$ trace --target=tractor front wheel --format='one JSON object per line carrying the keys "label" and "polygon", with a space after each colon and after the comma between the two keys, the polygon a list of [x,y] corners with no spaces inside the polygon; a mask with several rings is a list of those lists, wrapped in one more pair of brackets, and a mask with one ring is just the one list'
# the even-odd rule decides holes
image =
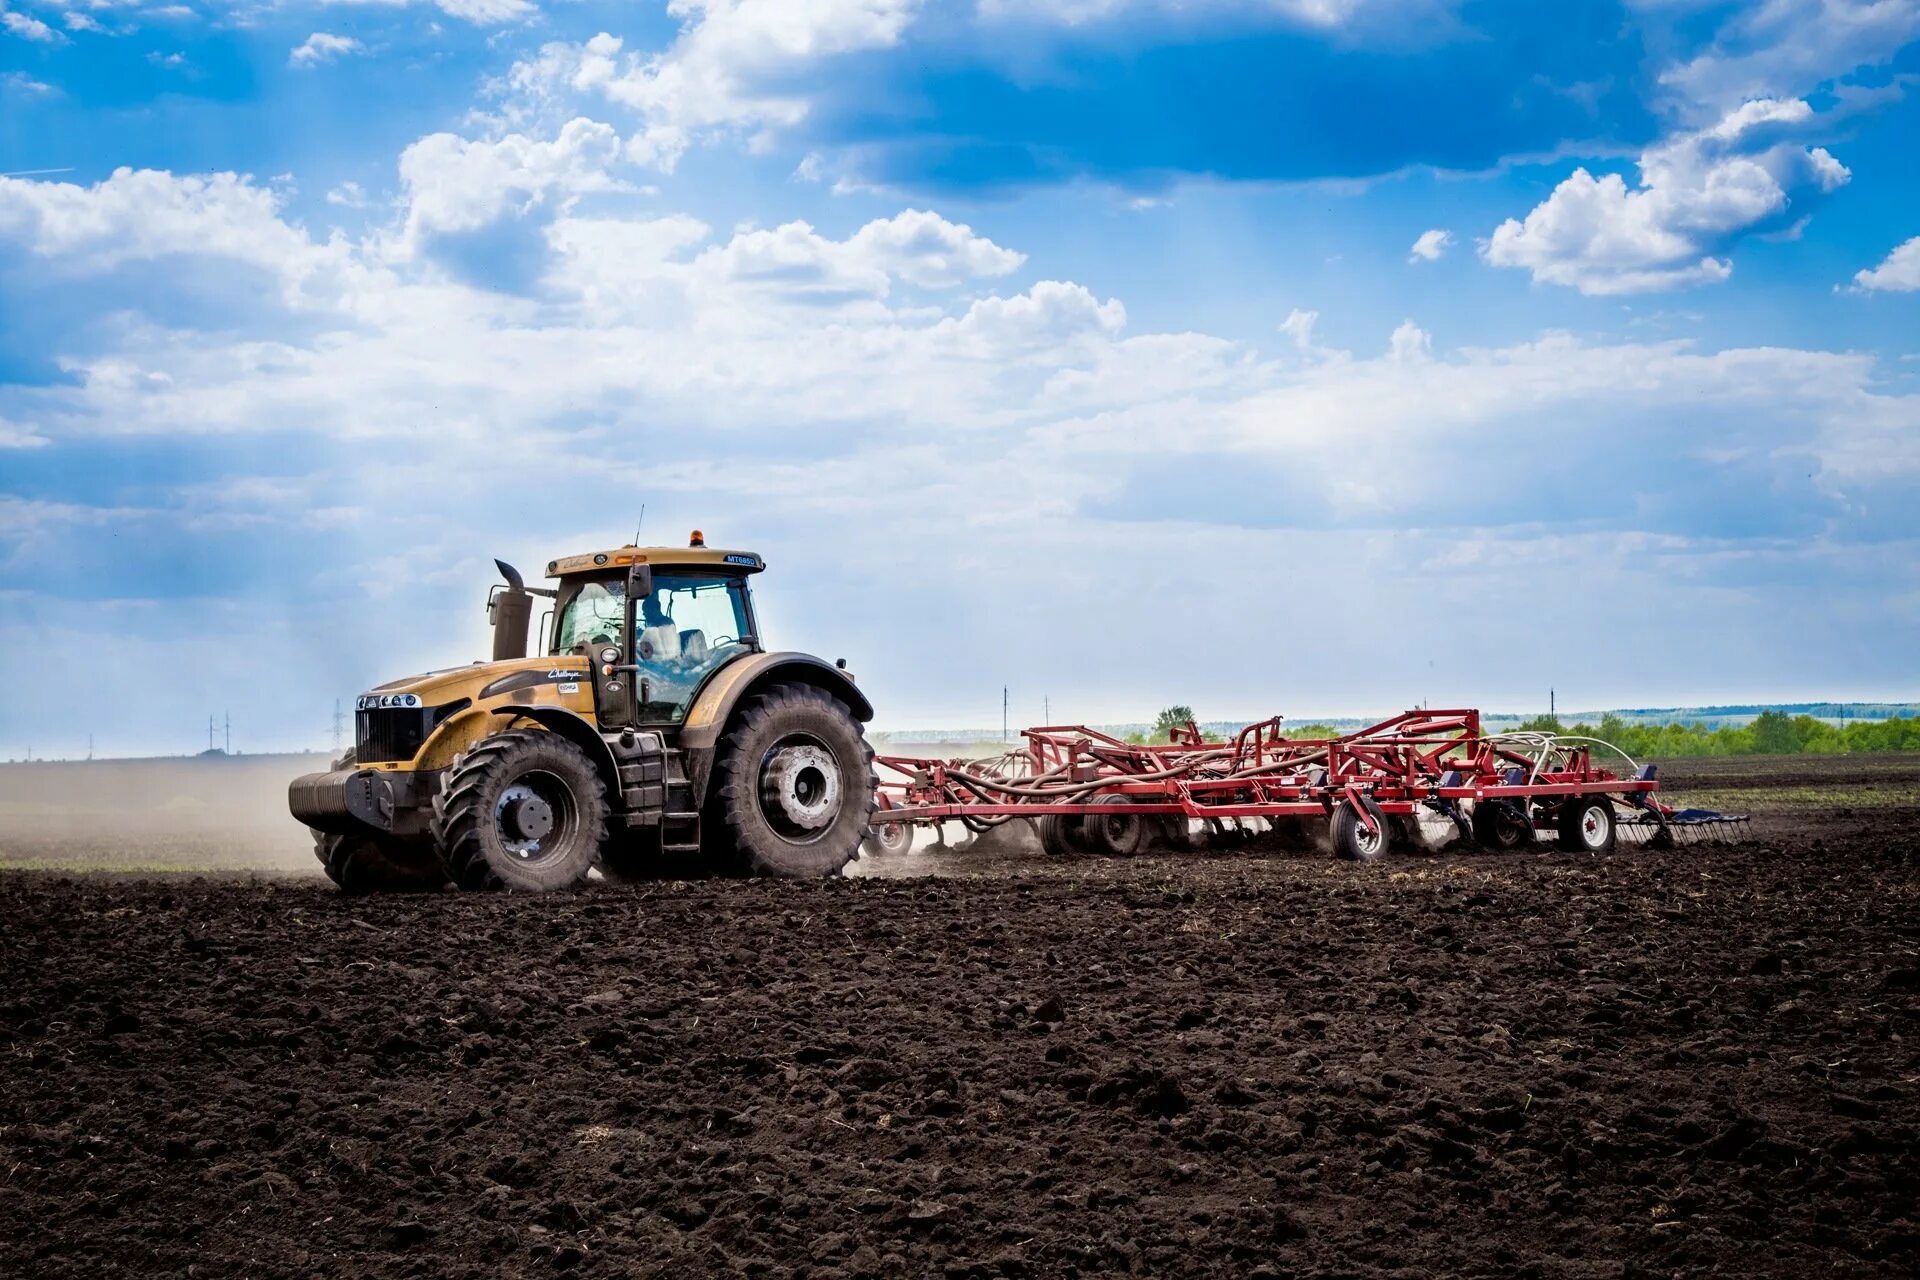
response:
{"label": "tractor front wheel", "polygon": [[462,889],[543,892],[572,887],[586,878],[604,842],[608,810],[604,781],[581,748],[557,734],[538,730],[509,730],[484,739],[455,760],[436,799],[431,831],[449,877]]}
{"label": "tractor front wheel", "polygon": [[704,822],[716,866],[787,879],[837,876],[856,855],[876,810],[873,754],[855,717],[845,704],[820,689],[800,684],[779,684],[751,699],[722,739],[716,757],[707,818]]}
{"label": "tractor front wheel", "polygon": [[441,864],[430,847],[361,834],[346,835],[315,832],[315,854],[329,878],[345,893],[416,892],[436,890],[447,882]]}

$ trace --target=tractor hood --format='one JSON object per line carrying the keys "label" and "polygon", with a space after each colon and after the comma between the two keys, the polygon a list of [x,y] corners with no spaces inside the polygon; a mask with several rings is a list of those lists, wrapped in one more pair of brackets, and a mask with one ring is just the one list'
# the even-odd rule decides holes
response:
{"label": "tractor hood", "polygon": [[474,705],[542,702],[569,705],[583,711],[591,705],[587,659],[582,655],[544,656],[474,664],[415,675],[381,685],[358,698],[358,710],[394,707],[437,707],[464,700]]}

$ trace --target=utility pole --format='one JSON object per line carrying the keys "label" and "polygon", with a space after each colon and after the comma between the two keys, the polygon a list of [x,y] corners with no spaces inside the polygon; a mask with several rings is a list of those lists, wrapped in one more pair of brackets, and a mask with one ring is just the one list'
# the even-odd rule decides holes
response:
{"label": "utility pole", "polygon": [[343,727],[343,713],[340,700],[336,698],[332,719],[333,747],[333,755],[336,759],[341,755]]}
{"label": "utility pole", "polygon": [[1050,704],[1050,697],[1043,697],[1043,720],[1049,725],[1051,725]]}
{"label": "utility pole", "polygon": [[1008,686],[1003,686],[1003,744],[1007,743],[1009,736],[1009,690]]}
{"label": "utility pole", "polygon": [[1550,708],[1549,715],[1557,718],[1557,691],[1550,686]]}
{"label": "utility pole", "polygon": [[210,713],[208,725],[208,752],[214,751],[215,746],[215,718]]}
{"label": "utility pole", "polygon": [[224,732],[224,753],[231,756],[231,729],[230,712],[223,712]]}
{"label": "utility pole", "polygon": [[90,763],[93,759],[94,753],[94,737],[90,732],[88,742],[87,759]]}

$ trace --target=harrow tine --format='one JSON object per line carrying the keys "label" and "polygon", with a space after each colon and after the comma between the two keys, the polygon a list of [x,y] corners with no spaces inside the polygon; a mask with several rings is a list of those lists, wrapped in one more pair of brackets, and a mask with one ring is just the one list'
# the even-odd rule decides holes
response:
{"label": "harrow tine", "polygon": [[1627,843],[1669,848],[1681,848],[1707,844],[1728,845],[1739,843],[1750,834],[1750,815],[1728,815],[1706,810],[1683,810],[1664,816],[1645,813],[1621,817],[1616,828],[1618,838]]}

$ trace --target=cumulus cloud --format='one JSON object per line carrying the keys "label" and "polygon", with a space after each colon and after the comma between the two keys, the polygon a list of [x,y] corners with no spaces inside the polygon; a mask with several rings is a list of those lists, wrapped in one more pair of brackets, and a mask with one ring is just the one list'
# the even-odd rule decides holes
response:
{"label": "cumulus cloud", "polygon": [[1920,235],[1896,247],[1878,267],[1859,271],[1854,278],[1855,286],[1863,290],[1901,292],[1920,291]]}
{"label": "cumulus cloud", "polygon": [[358,39],[325,32],[315,32],[299,45],[292,49],[289,55],[289,64],[296,67],[318,65],[361,50],[363,46]]}
{"label": "cumulus cloud", "polygon": [[1782,228],[1815,200],[1850,180],[1849,170],[1824,149],[1782,140],[1783,132],[1810,122],[1814,113],[1804,100],[1768,100],[1745,102],[1711,127],[1667,140],[1641,154],[1639,184],[1631,189],[1617,173],[1597,177],[1580,167],[1522,220],[1509,219],[1494,231],[1482,252],[1492,265],[1528,269],[1537,281],[1574,287],[1587,294],[1636,293],[1725,280],[1733,271],[1724,251],[1742,235]]}
{"label": "cumulus cloud", "polygon": [[280,195],[243,174],[221,173],[177,176],[165,171],[122,169],[91,185],[0,177],[0,239],[10,240],[69,271],[90,274],[111,270],[130,262],[211,256],[245,264],[277,275],[294,301],[324,277],[335,277],[348,264],[348,250],[340,242],[316,243],[303,229],[282,220]]}
{"label": "cumulus cloud", "polygon": [[1452,243],[1453,237],[1449,231],[1442,229],[1433,229],[1422,233],[1411,246],[1409,262],[1429,262],[1438,260]]}
{"label": "cumulus cloud", "polygon": [[590,92],[638,114],[642,125],[629,141],[630,158],[670,171],[695,136],[728,129],[751,134],[799,123],[808,113],[808,101],[779,83],[798,68],[838,55],[894,45],[920,9],[922,0],[672,0],[667,9],[683,23],[675,41],[660,53],[626,53],[622,38],[604,32],[582,43],[555,42],[512,68],[505,80],[519,110]]}
{"label": "cumulus cloud", "polygon": [[584,193],[620,190],[625,185],[610,172],[620,155],[620,141],[613,127],[581,117],[567,122],[550,141],[514,132],[492,139],[469,139],[448,133],[429,134],[407,147],[400,156],[399,171],[407,205],[404,241],[409,250],[418,249],[426,238],[439,233],[470,231],[488,226],[509,213],[525,214],[550,201],[564,202]]}

